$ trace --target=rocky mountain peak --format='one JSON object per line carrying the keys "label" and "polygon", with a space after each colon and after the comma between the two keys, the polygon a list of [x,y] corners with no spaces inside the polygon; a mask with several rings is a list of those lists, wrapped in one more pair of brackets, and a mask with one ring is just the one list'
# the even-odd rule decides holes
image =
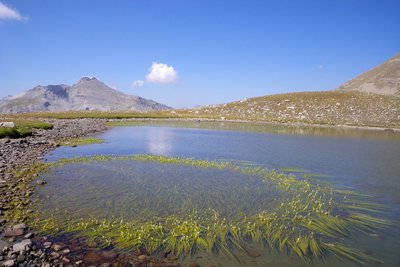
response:
{"label": "rocky mountain peak", "polygon": [[100,84],[104,84],[94,76],[84,76],[80,78],[80,79],[75,85],[90,83],[96,84],[96,83]]}
{"label": "rocky mountain peak", "polygon": [[80,80],[78,81],[98,81],[98,79],[94,76],[82,76]]}
{"label": "rocky mountain peak", "polygon": [[143,98],[126,94],[111,88],[93,76],[83,76],[77,83],[72,86],[62,84],[58,85],[37,86],[18,95],[0,100],[0,114],[11,113],[46,111],[51,111],[88,110],[115,111],[119,110],[132,111],[140,111],[170,109],[168,106]]}

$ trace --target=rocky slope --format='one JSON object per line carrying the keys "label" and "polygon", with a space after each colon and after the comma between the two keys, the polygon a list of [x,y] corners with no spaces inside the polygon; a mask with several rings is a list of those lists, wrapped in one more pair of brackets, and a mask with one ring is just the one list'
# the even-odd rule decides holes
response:
{"label": "rocky slope", "polygon": [[169,107],[154,101],[135,96],[128,95],[113,89],[109,87],[94,77],[83,77],[77,83],[72,86],[64,85],[59,85],[39,86],[15,96],[8,97],[0,101],[0,114],[45,111],[52,111],[54,112],[76,110],[89,110],[112,111],[122,110],[131,111],[139,111],[160,110],[169,109]]}
{"label": "rocky slope", "polygon": [[324,92],[307,92],[283,94],[259,97],[242,100],[221,105],[210,106],[180,112],[195,116],[222,119],[263,121],[269,122],[333,125],[371,126],[393,128],[400,128],[400,97],[387,96],[375,94],[356,92],[330,91]]}
{"label": "rocky slope", "polygon": [[337,90],[348,91],[354,91],[374,93],[378,94],[387,95],[391,95],[400,97],[400,54],[397,55],[390,59],[384,63],[360,75],[340,86]]}

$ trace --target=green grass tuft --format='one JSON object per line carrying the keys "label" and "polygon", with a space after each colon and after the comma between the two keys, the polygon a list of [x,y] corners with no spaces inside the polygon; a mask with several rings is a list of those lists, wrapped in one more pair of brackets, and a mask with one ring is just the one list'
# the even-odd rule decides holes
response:
{"label": "green grass tuft", "polygon": [[59,143],[59,145],[64,146],[69,146],[74,147],[83,145],[98,144],[106,142],[102,139],[90,137],[81,137],[79,138],[73,138],[64,140]]}

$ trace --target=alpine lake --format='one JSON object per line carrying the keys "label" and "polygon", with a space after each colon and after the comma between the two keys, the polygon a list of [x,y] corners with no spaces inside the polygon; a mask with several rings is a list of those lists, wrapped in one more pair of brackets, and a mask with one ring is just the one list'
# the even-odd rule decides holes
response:
{"label": "alpine lake", "polygon": [[115,127],[95,137],[104,139],[104,143],[70,147],[60,147],[46,156],[40,178],[48,183],[37,187],[34,196],[37,212],[34,225],[40,231],[53,235],[68,235],[93,241],[100,247],[128,253],[142,248],[154,256],[169,255],[177,258],[178,263],[185,265],[193,261],[202,266],[400,266],[400,134],[395,132],[337,128],[298,127],[221,122],[142,121]]}

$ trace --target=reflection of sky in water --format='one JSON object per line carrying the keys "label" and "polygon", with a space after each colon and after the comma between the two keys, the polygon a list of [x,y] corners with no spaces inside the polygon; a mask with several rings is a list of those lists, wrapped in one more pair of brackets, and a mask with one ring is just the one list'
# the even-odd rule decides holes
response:
{"label": "reflection of sky in water", "polygon": [[185,128],[137,126],[135,127],[116,127],[98,136],[105,139],[107,143],[84,146],[75,148],[67,147],[60,147],[47,156],[47,160],[56,160],[60,158],[82,156],[105,155],[156,154],[170,156],[188,157],[202,159],[218,159],[249,162],[262,165],[268,168],[279,169],[285,167],[298,168],[307,170],[312,173],[331,175],[336,182],[365,190],[366,193],[373,193],[400,202],[400,184],[399,180],[400,166],[398,162],[400,155],[400,143],[398,139],[373,139],[349,137],[301,135],[291,135],[272,133],[261,133],[234,131]]}
{"label": "reflection of sky in water", "polygon": [[171,139],[173,139],[173,133],[170,131],[151,131],[146,137],[146,141],[145,141],[148,147],[149,152],[152,154],[164,155],[168,155],[170,151],[171,152],[172,148],[172,144]]}

